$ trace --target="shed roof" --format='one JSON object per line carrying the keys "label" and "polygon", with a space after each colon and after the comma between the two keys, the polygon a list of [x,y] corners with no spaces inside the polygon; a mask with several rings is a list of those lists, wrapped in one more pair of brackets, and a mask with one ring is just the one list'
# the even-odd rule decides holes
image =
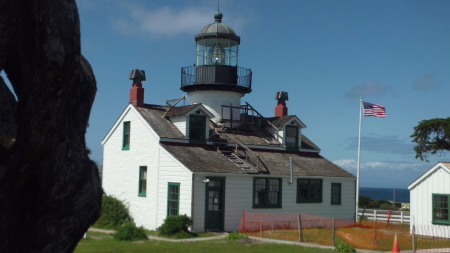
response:
{"label": "shed roof", "polygon": [[[270,175],[275,175],[286,176],[290,175],[290,165],[289,158],[292,157],[293,171],[294,176],[299,176],[312,177],[316,176],[323,177],[340,177],[355,178],[355,176],[348,172],[316,153],[292,152],[269,150],[271,151],[260,151],[253,151],[260,156],[266,168],[270,171]],[[161,143],[161,146],[191,171],[196,172],[221,173],[246,174],[248,173],[231,162],[224,156],[216,151],[213,146],[206,145],[202,146],[182,145],[178,143]]]}
{"label": "shed roof", "polygon": [[421,182],[425,180],[426,180],[427,177],[435,171],[441,168],[442,168],[450,174],[450,162],[439,162],[436,164],[424,173],[418,178],[411,183],[408,187],[409,191],[410,190],[416,186]]}

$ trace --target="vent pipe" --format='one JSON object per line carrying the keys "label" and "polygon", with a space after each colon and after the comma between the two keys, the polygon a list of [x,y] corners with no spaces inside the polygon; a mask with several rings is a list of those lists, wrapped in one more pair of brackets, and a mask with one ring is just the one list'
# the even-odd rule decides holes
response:
{"label": "vent pipe", "polygon": [[142,81],[146,81],[145,72],[144,70],[143,70],[136,69],[131,71],[129,78],[129,80],[133,80],[132,88],[130,90],[130,103],[131,103],[137,107],[143,107],[144,105],[144,90],[142,87]]}
{"label": "vent pipe", "polygon": [[276,93],[275,98],[276,99],[278,100],[277,105],[275,109],[275,117],[280,117],[289,115],[288,114],[288,109],[286,106],[286,102],[284,102],[288,100],[288,93],[283,91],[281,91]]}

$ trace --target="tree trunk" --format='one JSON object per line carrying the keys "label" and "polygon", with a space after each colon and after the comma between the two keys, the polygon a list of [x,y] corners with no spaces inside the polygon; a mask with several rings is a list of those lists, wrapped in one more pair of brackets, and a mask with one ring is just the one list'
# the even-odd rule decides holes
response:
{"label": "tree trunk", "polygon": [[85,136],[90,110],[96,93],[96,81],[89,63],[81,54],[79,18],[75,0],[0,0],[0,71],[5,71],[17,97],[17,100],[0,77],[0,252],[72,252],[87,229],[100,216],[102,191],[96,166],[88,157],[85,141]]}

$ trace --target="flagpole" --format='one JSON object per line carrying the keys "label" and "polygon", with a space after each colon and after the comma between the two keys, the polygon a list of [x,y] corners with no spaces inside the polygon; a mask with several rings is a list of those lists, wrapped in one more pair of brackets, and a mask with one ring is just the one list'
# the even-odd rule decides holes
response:
{"label": "flagpole", "polygon": [[360,154],[361,140],[362,120],[362,97],[360,97],[360,110],[359,115],[360,113],[359,126],[358,146],[358,148],[357,155],[358,153],[357,162],[357,171],[356,190],[356,213],[355,218],[356,216],[356,221],[358,221],[359,201],[359,194],[360,174]]}

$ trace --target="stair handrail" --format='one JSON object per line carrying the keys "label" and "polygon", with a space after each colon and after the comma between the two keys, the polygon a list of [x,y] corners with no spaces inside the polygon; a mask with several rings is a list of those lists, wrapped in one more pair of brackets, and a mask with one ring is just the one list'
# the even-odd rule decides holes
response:
{"label": "stair handrail", "polygon": [[266,120],[266,121],[271,127],[275,129],[276,138],[275,138],[278,142],[278,138],[281,138],[282,137],[278,134],[279,130],[279,129],[268,120],[264,117],[255,109],[247,102],[245,102],[247,106],[249,106],[261,119]]}

